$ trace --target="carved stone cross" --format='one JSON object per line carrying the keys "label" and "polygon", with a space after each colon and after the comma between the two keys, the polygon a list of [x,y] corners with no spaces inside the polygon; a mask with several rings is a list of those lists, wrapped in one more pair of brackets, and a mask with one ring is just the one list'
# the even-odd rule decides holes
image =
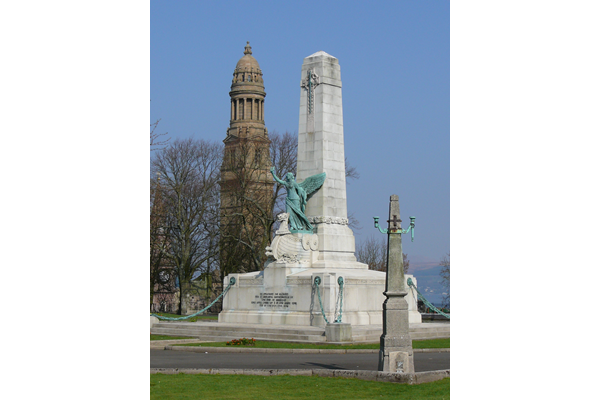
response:
{"label": "carved stone cross", "polygon": [[307,114],[312,114],[314,110],[314,89],[320,84],[318,75],[312,70],[307,70],[307,78],[303,79],[301,87],[307,90]]}

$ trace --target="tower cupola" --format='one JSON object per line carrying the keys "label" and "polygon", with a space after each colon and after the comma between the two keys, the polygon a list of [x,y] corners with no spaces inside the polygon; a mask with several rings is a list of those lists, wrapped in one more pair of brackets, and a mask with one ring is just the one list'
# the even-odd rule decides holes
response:
{"label": "tower cupola", "polygon": [[244,51],[244,55],[238,62],[233,73],[231,89],[229,94],[231,99],[231,110],[230,127],[228,130],[228,135],[243,137],[253,136],[257,134],[266,136],[267,132],[264,126],[264,101],[266,94],[264,87],[263,74],[257,61],[252,55],[252,49],[248,41]]}

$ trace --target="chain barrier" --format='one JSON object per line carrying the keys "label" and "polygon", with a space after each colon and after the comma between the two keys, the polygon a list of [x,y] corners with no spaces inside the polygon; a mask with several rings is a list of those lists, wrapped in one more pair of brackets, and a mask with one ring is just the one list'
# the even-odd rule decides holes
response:
{"label": "chain barrier", "polygon": [[[338,297],[337,297],[335,306],[334,319],[333,323],[342,323],[342,315],[343,293],[343,278],[339,276],[338,281],[340,288],[338,293]],[[321,278],[317,276],[314,280],[314,286],[318,295],[319,302],[321,310],[322,315],[326,323],[329,324],[329,322],[325,314],[320,293],[319,286],[321,282]],[[338,304],[339,306],[339,315],[338,312]]]}
{"label": "chain barrier", "polygon": [[314,284],[316,287],[316,293],[317,291],[320,306],[323,317],[326,323],[328,324],[329,322],[325,314],[323,307],[319,289],[319,285],[321,281],[321,278],[317,276],[314,280]]}
{"label": "chain barrier", "polygon": [[[338,298],[336,301],[336,305],[334,317],[335,317],[334,323],[341,323],[342,321],[342,312],[343,290],[343,277],[339,276],[337,281],[340,288],[338,292]],[[339,303],[339,316],[337,311],[338,309],[338,301]]]}
{"label": "chain barrier", "polygon": [[152,316],[156,317],[161,320],[175,321],[188,319],[196,316],[204,312],[214,305],[220,298],[224,296],[235,283],[236,281],[235,277],[231,277],[228,285],[218,297],[212,302],[207,306],[203,309],[193,314],[187,316],[174,318],[175,317],[167,317],[156,314],[151,313],[151,317]]}
{"label": "chain barrier", "polygon": [[423,301],[423,303],[433,310],[437,313],[449,319],[450,319],[450,315],[447,314],[443,312],[437,308],[426,299],[425,298],[419,291],[412,281],[412,279],[408,277],[407,282],[408,286],[415,289],[418,295],[418,298]]}

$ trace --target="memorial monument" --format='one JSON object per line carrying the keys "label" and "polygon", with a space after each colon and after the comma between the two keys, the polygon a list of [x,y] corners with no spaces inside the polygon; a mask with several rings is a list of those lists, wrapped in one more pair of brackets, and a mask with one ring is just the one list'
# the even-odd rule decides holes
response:
{"label": "memorial monument", "polygon": [[[300,86],[300,107],[297,172],[296,177],[291,171],[284,177],[276,177],[271,169],[274,179],[287,187],[286,212],[277,216],[280,224],[272,243],[266,250],[268,257],[263,271],[240,274],[229,274],[224,280],[225,287],[235,280],[223,302],[223,310],[219,315],[219,322],[255,324],[296,325],[327,327],[329,341],[329,328],[333,325],[343,328],[335,333],[335,341],[351,340],[350,325],[381,325],[386,276],[384,272],[369,270],[367,265],[356,260],[354,235],[348,224],[346,197],[345,166],[341,74],[338,59],[324,52],[320,51],[305,58],[302,66]],[[422,322],[414,304],[415,315],[410,322]]]}

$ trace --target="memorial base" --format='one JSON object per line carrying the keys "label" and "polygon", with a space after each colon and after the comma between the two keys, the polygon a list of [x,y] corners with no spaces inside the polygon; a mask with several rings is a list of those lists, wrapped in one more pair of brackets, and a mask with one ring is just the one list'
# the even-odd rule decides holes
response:
{"label": "memorial base", "polygon": [[[301,263],[277,262],[269,263],[263,271],[243,274],[231,274],[226,277],[224,283],[225,288],[233,276],[236,281],[224,298],[222,311],[217,320],[222,323],[311,326],[327,327],[321,309],[321,303],[328,321],[333,322],[339,309],[340,286],[338,282],[339,277],[343,277],[342,306],[342,323],[353,325],[382,325],[382,305],[385,299],[383,293],[385,289],[385,273],[366,269],[365,263],[363,268],[314,268]],[[421,323],[420,315],[417,310],[416,293],[413,301],[407,296],[411,313],[411,323]],[[317,275],[321,280],[317,290],[314,281]]]}

